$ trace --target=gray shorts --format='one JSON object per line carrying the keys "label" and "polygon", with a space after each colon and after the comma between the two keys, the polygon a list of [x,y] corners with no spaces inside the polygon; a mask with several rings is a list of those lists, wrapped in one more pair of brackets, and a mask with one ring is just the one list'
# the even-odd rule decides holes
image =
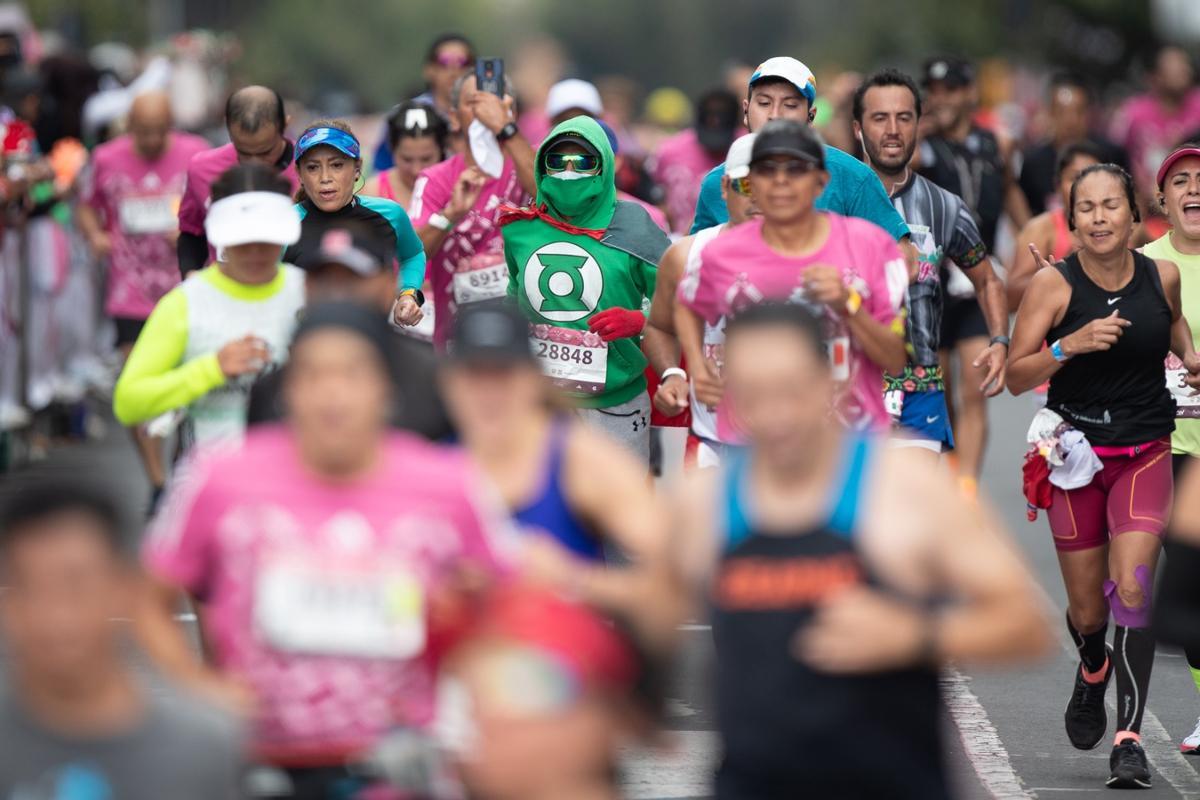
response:
{"label": "gray shorts", "polygon": [[633,452],[640,462],[649,465],[649,439],[651,408],[648,393],[642,392],[626,403],[601,409],[580,408],[576,411],[583,422],[594,429],[601,430]]}

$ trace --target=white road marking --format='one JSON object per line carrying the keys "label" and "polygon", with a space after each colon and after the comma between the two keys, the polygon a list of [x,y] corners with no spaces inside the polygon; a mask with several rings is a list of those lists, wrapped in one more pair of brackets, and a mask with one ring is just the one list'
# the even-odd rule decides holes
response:
{"label": "white road marking", "polygon": [[671,743],[665,751],[630,748],[623,751],[621,763],[623,796],[632,800],[703,797],[712,795],[712,776],[720,746],[717,733],[710,731],[682,731],[670,733]]}
{"label": "white road marking", "polygon": [[981,703],[968,686],[969,679],[953,668],[947,668],[942,674],[940,681],[943,697],[957,728],[968,760],[985,789],[997,800],[1031,800],[1037,796],[1024,789],[1006,750]]}

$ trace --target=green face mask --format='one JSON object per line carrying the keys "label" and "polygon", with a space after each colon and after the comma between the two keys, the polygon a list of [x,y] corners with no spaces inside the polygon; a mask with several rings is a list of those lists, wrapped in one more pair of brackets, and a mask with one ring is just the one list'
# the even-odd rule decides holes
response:
{"label": "green face mask", "polygon": [[564,217],[574,224],[583,227],[592,227],[586,223],[589,216],[594,216],[598,205],[606,193],[607,185],[613,180],[602,173],[597,175],[585,175],[570,171],[542,176],[539,187],[541,197],[554,215]]}

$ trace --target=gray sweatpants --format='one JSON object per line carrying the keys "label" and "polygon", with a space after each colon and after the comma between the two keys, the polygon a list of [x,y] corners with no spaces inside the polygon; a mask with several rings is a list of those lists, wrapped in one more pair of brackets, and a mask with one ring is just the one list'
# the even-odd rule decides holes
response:
{"label": "gray sweatpants", "polygon": [[649,465],[649,441],[651,406],[647,393],[642,392],[630,401],[619,405],[601,409],[583,408],[577,409],[578,416],[586,425],[604,432],[634,453],[641,463]]}

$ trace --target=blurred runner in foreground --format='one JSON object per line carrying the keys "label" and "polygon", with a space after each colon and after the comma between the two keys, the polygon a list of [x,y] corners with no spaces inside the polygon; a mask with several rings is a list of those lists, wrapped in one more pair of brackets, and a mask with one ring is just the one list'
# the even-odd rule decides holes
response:
{"label": "blurred runner in foreground", "polygon": [[[350,303],[308,308],[294,340],[284,391],[288,417],[285,427],[268,426],[250,431],[242,448],[190,464],[145,546],[145,559],[154,579],[141,629],[148,652],[171,674],[241,708],[250,715],[252,758],[271,770],[259,774],[288,787],[273,797],[392,797],[387,794],[359,795],[367,780],[355,778],[355,767],[386,731],[427,726],[434,713],[434,673],[426,652],[428,611],[440,592],[495,574],[509,524],[500,507],[483,501],[480,480],[463,455],[387,429],[391,389],[389,339],[393,334],[382,316]],[[202,622],[214,664],[198,664],[172,614],[185,592],[204,608]]]}
{"label": "blurred runner in foreground", "polygon": [[231,143],[195,154],[188,167],[184,192],[178,210],[180,234],[176,245],[180,271],[185,274],[203,268],[215,260],[215,249],[206,237],[205,222],[212,201],[211,192],[213,182],[229,169],[240,164],[257,164],[268,167],[281,174],[294,192],[298,185],[293,155],[294,145],[285,135],[288,122],[282,97],[274,90],[261,86],[249,86],[231,93],[226,105],[225,120]]}
{"label": "blurred runner in foreground", "polygon": [[131,664],[124,621],[133,616],[140,577],[121,534],[117,508],[81,474],[55,475],[35,473],[12,479],[0,510],[0,620],[7,684],[0,696],[0,798],[121,798],[125,800],[234,800],[241,766],[240,737],[231,719],[163,686],[148,684],[143,670]]}
{"label": "blurred runner in foreground", "polygon": [[693,471],[678,506],[679,557],[689,582],[703,589],[713,607],[718,723],[726,753],[717,774],[717,798],[793,799],[799,797],[935,800],[949,796],[940,735],[938,669],[951,662],[992,664],[1041,655],[1052,645],[1036,586],[994,518],[963,498],[948,475],[909,450],[890,448],[879,439],[829,424],[828,409],[835,400],[837,383],[827,357],[820,319],[801,306],[765,303],[730,317],[726,327],[725,403],[742,425],[748,448],[728,458],[722,469]]}
{"label": "blurred runner in foreground", "polygon": [[[576,420],[565,405],[557,403],[532,351],[527,321],[513,306],[505,305],[476,306],[460,312],[451,356],[442,373],[446,397],[464,444],[498,490],[526,538],[525,565],[535,576],[602,608],[632,616],[654,613],[670,617],[665,627],[674,626],[676,601],[667,569],[666,521],[660,503],[646,480],[644,466],[610,438]],[[629,558],[631,567],[604,567],[605,544]]]}
{"label": "blurred runner in foreground", "polygon": [[501,220],[509,278],[507,293],[530,321],[538,363],[577,408],[584,421],[621,441],[644,463],[648,464],[650,408],[643,372],[647,363],[640,346],[648,302],[654,293],[656,266],[670,241],[638,204],[616,200],[613,151],[601,126],[592,118],[578,117],[556,126],[538,151],[536,160],[537,198],[531,207],[506,210]]}
{"label": "blurred runner in foreground", "polygon": [[301,183],[296,206],[302,221],[300,239],[284,253],[284,261],[296,264],[318,247],[327,230],[332,226],[351,221],[367,226],[372,235],[387,241],[399,267],[396,288],[396,299],[392,317],[396,325],[412,327],[421,321],[424,298],[422,289],[425,279],[426,258],[422,243],[416,234],[405,209],[392,200],[355,193],[362,174],[362,160],[359,142],[346,122],[339,119],[317,120],[297,139],[296,160]]}
{"label": "blurred runner in foreground", "polygon": [[883,371],[900,372],[906,362],[901,308],[908,275],[901,251],[887,232],[864,220],[818,210],[816,201],[831,179],[824,160],[828,150],[809,126],[790,120],[774,120],[763,127],[753,142],[748,180],[750,195],[761,216],[717,237],[702,250],[697,267],[679,283],[674,323],[699,401],[715,409],[720,441],[738,441],[739,421],[720,405],[723,394],[722,370],[730,364],[726,349],[722,365],[704,351],[706,325],[713,326],[753,305],[772,300],[806,304],[818,310],[832,361],[832,377],[838,387],[831,418],[850,429],[885,431],[892,425],[882,399]]}
{"label": "blurred runner in foreground", "polygon": [[260,165],[237,165],[226,172],[212,185],[214,200],[205,220],[207,238],[218,250],[220,259],[170,291],[158,302],[138,337],[115,388],[113,406],[117,419],[129,426],[170,414],[161,426],[168,433],[174,423],[187,419],[184,445],[238,441],[244,431],[249,390],[255,376],[286,361],[288,343],[304,300],[303,273],[294,266],[279,263],[281,250],[300,236],[300,220],[286,193],[288,184],[271,169]]}
{"label": "blurred runner in foreground", "polygon": [[[1065,718],[1068,738],[1078,750],[1098,747],[1106,732],[1105,691],[1115,671],[1118,715],[1108,786],[1147,789],[1152,778],[1139,737],[1156,647],[1148,629],[1153,578],[1172,498],[1170,436],[1175,427],[1175,402],[1165,384],[1163,362],[1172,350],[1183,359],[1189,385],[1200,385],[1200,365],[1181,309],[1179,269],[1171,261],[1155,260],[1128,249],[1139,215],[1132,178],[1113,164],[1085,168],[1071,187],[1068,222],[1081,242],[1080,252],[1035,273],[1017,316],[1009,368],[1010,390],[1018,395],[1049,379],[1047,403],[1034,419],[1025,469],[1026,491],[1048,515],[1068,599],[1067,626],[1081,656]],[[1112,648],[1105,643],[1110,613],[1117,625]]]}
{"label": "blurred runner in foreground", "polygon": [[890,373],[885,378],[885,405],[907,437],[896,441],[940,453],[954,448],[941,365],[938,358],[945,295],[940,276],[947,258],[964,270],[976,292],[991,335],[989,346],[975,355],[973,366],[987,365],[981,388],[989,398],[1003,392],[1009,340],[1004,286],[992,269],[979,229],[962,199],[910,170],[922,111],[919,92],[912,78],[891,68],[871,75],[855,91],[852,102],[853,129],[863,146],[865,161],[880,178],[893,203],[909,227],[912,242],[918,251],[919,269],[907,288],[908,363],[902,371]]}
{"label": "blurred runner in foreground", "polygon": [[[162,93],[148,93],[135,98],[128,117],[129,132],[96,148],[77,209],[77,220],[95,258],[108,262],[106,313],[113,318],[117,332],[116,347],[126,359],[159,298],[178,284],[180,274],[174,244],[179,235],[177,212],[191,156],[208,148],[201,137],[173,130],[169,96]],[[154,495],[161,491],[166,479],[161,439],[149,435],[141,425],[130,428]]]}
{"label": "blurred runner in foreground", "polygon": [[[653,399],[657,410],[669,416],[677,416],[690,406],[691,422],[685,453],[685,466],[716,467],[727,444],[737,444],[723,441],[719,432],[715,409],[698,399],[697,388],[691,384],[687,372],[680,367],[681,350],[674,321],[676,309],[678,287],[681,281],[696,282],[703,249],[720,234],[759,214],[750,195],[749,176],[752,149],[756,134],[744,134],[731,145],[725,161],[721,193],[729,215],[729,221],[677,240],[665,253],[659,267],[655,295],[652,301],[644,348],[653,368],[662,378]],[[718,376],[723,362],[724,317],[715,324],[704,323],[703,340],[703,356],[715,365]]]}
{"label": "blurred runner in foreground", "polygon": [[[1179,268],[1181,308],[1184,317],[1189,320],[1193,345],[1200,348],[1200,145],[1192,143],[1176,149],[1164,160],[1157,173],[1158,203],[1171,225],[1170,232],[1141,249],[1150,258],[1172,261]],[[1168,387],[1176,401],[1176,426],[1171,438],[1173,473],[1178,486],[1175,520],[1185,521],[1180,509],[1186,495],[1180,482],[1188,465],[1195,465],[1200,457],[1200,393],[1187,384],[1184,366],[1173,353],[1166,360]],[[1184,650],[1196,685],[1200,691],[1200,645],[1190,645]],[[1179,746],[1184,753],[1200,755],[1200,720],[1195,729]],[[1200,580],[1200,573],[1193,573],[1192,580]]]}

